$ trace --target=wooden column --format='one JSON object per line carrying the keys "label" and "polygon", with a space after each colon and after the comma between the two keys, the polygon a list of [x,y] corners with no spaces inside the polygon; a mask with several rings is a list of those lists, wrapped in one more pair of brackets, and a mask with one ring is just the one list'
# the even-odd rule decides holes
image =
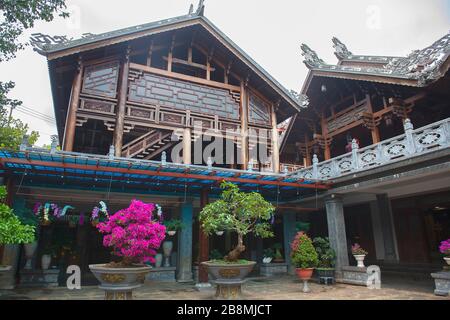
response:
{"label": "wooden column", "polygon": [[[204,283],[208,282],[208,274],[207,269],[201,266],[201,262],[208,261],[209,259],[209,238],[207,234],[203,232],[203,231],[201,226],[199,222],[199,259],[198,261],[199,265],[199,274],[198,283]],[[208,195],[208,189],[202,189],[200,197],[200,206],[202,210],[209,202]]]}
{"label": "wooden column", "polygon": [[271,116],[272,126],[272,160],[273,172],[275,173],[279,173],[280,169],[279,152],[279,136],[277,127],[276,106],[272,105],[272,112]]}
{"label": "wooden column", "polygon": [[118,96],[118,100],[116,112],[116,120],[114,134],[113,138],[115,150],[115,156],[120,157],[122,152],[124,123],[126,104],[128,89],[129,62],[130,52],[130,47],[128,47],[121,67],[121,74],[119,91]]}
{"label": "wooden column", "polygon": [[63,151],[73,151],[74,140],[75,136],[76,124],[76,115],[78,107],[80,94],[81,90],[83,71],[82,59],[79,57],[75,75],[72,86],[70,101],[67,114],[66,121],[65,130],[63,140]]}
{"label": "wooden column", "polygon": [[[371,128],[371,132],[372,140],[373,144],[380,142],[380,135],[378,127],[375,123],[373,123],[373,127]],[[366,94],[366,97],[370,113],[372,113],[372,118],[373,116],[373,109],[371,101],[371,98],[369,94]]]}
{"label": "wooden column", "polygon": [[185,127],[183,133],[183,163],[186,164],[191,164],[191,130],[189,127]]}
{"label": "wooden column", "polygon": [[305,147],[305,166],[311,166],[311,156],[309,148],[309,140],[307,134],[304,135]]}
{"label": "wooden column", "polygon": [[331,158],[330,145],[328,142],[328,129],[326,120],[323,114],[322,116],[321,123],[322,133],[322,137],[324,140],[324,158],[325,160],[329,160]]}
{"label": "wooden column", "polygon": [[242,163],[240,168],[246,171],[248,162],[248,104],[247,87],[244,81],[241,81],[241,98],[240,102],[241,124],[241,146],[240,159]]}

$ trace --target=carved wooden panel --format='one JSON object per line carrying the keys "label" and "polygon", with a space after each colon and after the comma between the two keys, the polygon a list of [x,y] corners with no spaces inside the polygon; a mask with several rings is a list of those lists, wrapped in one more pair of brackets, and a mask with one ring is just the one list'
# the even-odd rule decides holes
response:
{"label": "carved wooden panel", "polygon": [[115,98],[116,96],[117,87],[119,71],[119,66],[118,62],[111,62],[107,63],[89,66],[85,68],[84,78],[82,90],[83,93]]}
{"label": "carved wooden panel", "polygon": [[91,99],[86,99],[82,98],[81,101],[80,106],[80,110],[88,111],[92,112],[101,113],[114,114],[115,112],[115,104],[111,102],[102,101]]}
{"label": "carved wooden panel", "polygon": [[184,111],[189,110],[194,113],[201,113],[211,115],[216,115],[222,118],[239,120],[239,110],[240,106],[235,93],[230,93],[229,90],[204,86],[184,81],[160,76],[147,73],[145,73],[140,77],[130,81],[129,101],[171,108]]}
{"label": "carved wooden panel", "polygon": [[249,122],[250,123],[265,125],[271,125],[270,118],[270,105],[258,97],[254,94],[249,91],[249,108],[248,112]]}
{"label": "carved wooden panel", "polygon": [[347,112],[342,113],[334,119],[329,120],[328,123],[328,130],[330,133],[358,120],[362,117],[364,113],[369,111],[368,106],[366,103],[364,103],[360,105],[353,108]]}

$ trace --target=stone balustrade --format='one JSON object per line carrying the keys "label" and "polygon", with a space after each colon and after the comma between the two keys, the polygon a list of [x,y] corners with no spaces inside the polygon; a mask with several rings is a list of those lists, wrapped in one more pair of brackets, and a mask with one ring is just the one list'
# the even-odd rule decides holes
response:
{"label": "stone balustrade", "polygon": [[352,143],[352,151],[338,157],[319,163],[317,156],[313,155],[313,165],[296,171],[290,174],[294,177],[304,179],[327,180],[336,178],[388,164],[405,159],[414,157],[428,153],[436,150],[448,148],[450,145],[450,118],[448,118],[414,130],[411,120],[406,119],[403,126],[406,133],[360,149],[354,139]]}

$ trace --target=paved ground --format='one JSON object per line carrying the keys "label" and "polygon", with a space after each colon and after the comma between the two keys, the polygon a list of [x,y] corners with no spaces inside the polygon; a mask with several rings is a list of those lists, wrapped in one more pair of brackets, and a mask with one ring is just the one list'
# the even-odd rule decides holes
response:
{"label": "paved ground", "polygon": [[[321,285],[314,283],[310,284],[311,292],[306,294],[301,291],[302,285],[300,281],[293,276],[284,276],[275,278],[257,278],[249,280],[243,287],[243,294],[246,299],[279,299],[286,300],[291,299],[308,300],[313,299],[336,300],[426,300],[434,299],[441,300],[450,300],[450,297],[439,297],[434,295],[432,285],[428,282],[424,282],[401,279],[388,279],[379,290],[371,290],[363,287],[341,284],[337,284],[330,286]],[[0,299],[26,299],[49,300],[90,300],[103,299],[103,292],[95,286],[88,286],[78,290],[70,290],[61,287],[53,288],[41,288],[19,289],[4,292]],[[195,300],[206,299],[212,299],[214,293],[213,289],[205,291],[197,291],[193,284],[168,283],[156,282],[147,282],[144,286],[135,291],[134,299],[144,300],[151,299],[159,300],[181,299]]]}

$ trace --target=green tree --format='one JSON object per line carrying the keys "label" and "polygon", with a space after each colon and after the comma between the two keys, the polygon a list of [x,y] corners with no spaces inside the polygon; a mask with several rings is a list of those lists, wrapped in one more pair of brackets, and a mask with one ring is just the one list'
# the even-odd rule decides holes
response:
{"label": "green tree", "polygon": [[[31,243],[34,241],[35,233],[35,227],[33,226],[23,224],[10,207],[4,203],[0,203],[0,245],[5,244],[12,244]],[[3,201],[6,197],[6,191],[5,186],[0,186],[0,201]]]}
{"label": "green tree", "polygon": [[[66,18],[69,14],[63,10],[66,9],[65,0],[0,0],[0,62],[7,61],[15,57],[17,52],[25,48],[26,44],[19,41],[19,37],[23,34],[24,30],[33,27],[35,22],[41,20],[48,21],[52,21],[56,14]],[[21,142],[23,135],[27,134],[28,130],[28,126],[19,120],[10,118],[9,115],[9,110],[22,104],[19,100],[8,98],[8,94],[15,86],[14,82],[0,82],[0,147],[13,149],[17,149]],[[38,133],[33,131],[29,135],[29,141],[32,145],[39,137]]]}
{"label": "green tree", "polygon": [[222,182],[221,187],[223,190],[220,199],[204,207],[200,214],[199,218],[203,229],[207,234],[211,234],[215,232],[229,230],[237,233],[238,237],[238,242],[235,248],[228,253],[224,258],[227,261],[237,261],[240,255],[245,249],[243,239],[245,235],[252,233],[262,238],[272,237],[273,235],[269,221],[275,209],[270,202],[266,201],[260,194],[255,192],[247,193],[241,192],[237,186],[228,182]]}

